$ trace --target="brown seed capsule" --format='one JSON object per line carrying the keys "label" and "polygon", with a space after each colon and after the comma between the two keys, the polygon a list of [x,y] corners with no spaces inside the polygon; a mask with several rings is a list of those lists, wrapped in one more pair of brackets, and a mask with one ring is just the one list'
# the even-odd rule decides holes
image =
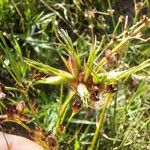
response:
{"label": "brown seed capsule", "polygon": [[108,93],[115,93],[117,90],[115,86],[111,84],[112,85],[107,85],[106,90]]}
{"label": "brown seed capsule", "polygon": [[95,101],[99,101],[99,99],[98,92],[94,92],[90,94],[90,100]]}
{"label": "brown seed capsule", "polygon": [[116,39],[117,39],[115,35],[113,33],[112,38],[113,39],[111,40],[116,41]]}
{"label": "brown seed capsule", "polygon": [[38,70],[34,70],[32,77],[33,81],[34,80],[40,79],[38,78],[42,75],[41,74]]}
{"label": "brown seed capsule", "polygon": [[17,104],[15,104],[8,106],[6,109],[6,114],[7,114],[9,119],[16,120],[18,120],[25,121],[25,122],[29,120],[29,117],[27,113],[23,111],[24,109],[25,108],[21,108],[23,107],[18,105],[17,107]]}
{"label": "brown seed capsule", "polygon": [[77,111],[81,108],[82,102],[81,104],[81,100],[77,99],[75,99],[72,103],[71,107],[73,112],[74,113],[79,112]]}
{"label": "brown seed capsule", "polygon": [[5,99],[6,97],[5,86],[4,85],[0,83],[0,99]]}
{"label": "brown seed capsule", "polygon": [[52,150],[52,148],[57,146],[57,141],[56,137],[52,134],[48,135],[45,139],[46,143],[50,146],[48,147],[51,148]]}
{"label": "brown seed capsule", "polygon": [[112,51],[109,49],[108,48],[105,52],[105,55],[106,59],[110,58],[111,54],[112,56]]}
{"label": "brown seed capsule", "polygon": [[121,15],[119,18],[119,22],[123,23],[125,21],[125,17]]}
{"label": "brown seed capsule", "polygon": [[16,105],[14,104],[15,105],[11,105],[6,108],[6,115],[7,113],[9,117],[10,117],[16,114],[17,114]]}

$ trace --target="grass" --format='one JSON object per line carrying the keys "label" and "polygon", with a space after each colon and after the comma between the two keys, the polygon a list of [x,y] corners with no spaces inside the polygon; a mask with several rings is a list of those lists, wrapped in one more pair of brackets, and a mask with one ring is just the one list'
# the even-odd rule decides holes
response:
{"label": "grass", "polygon": [[19,132],[24,128],[25,132],[22,136],[26,136],[43,146],[44,149],[72,149],[76,150],[83,149],[95,150],[104,149],[129,149],[134,150],[149,149],[150,139],[149,135],[150,125],[149,111],[150,71],[149,34],[150,18],[149,1],[145,1],[137,2],[133,0],[130,4],[126,1],[128,7],[124,6],[122,1],[117,0],[104,2],[99,0],[93,1],[67,1],[60,2],[59,0],[53,1],[48,1],[44,0],[34,1],[26,0],[25,3],[15,0],[8,1],[4,0],[0,4],[0,24],[1,28],[0,35],[0,83],[0,119],[3,130],[7,132],[16,134],[16,130],[12,131],[13,122],[20,125]]}

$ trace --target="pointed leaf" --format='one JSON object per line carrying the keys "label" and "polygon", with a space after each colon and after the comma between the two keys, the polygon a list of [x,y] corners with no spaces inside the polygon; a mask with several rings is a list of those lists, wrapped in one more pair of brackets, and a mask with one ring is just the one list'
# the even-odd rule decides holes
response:
{"label": "pointed leaf", "polygon": [[65,78],[60,76],[51,76],[53,77],[44,78],[40,80],[37,80],[36,83],[48,84],[57,85],[65,84],[69,82],[70,81],[72,81],[67,79],[69,78]]}
{"label": "pointed leaf", "polygon": [[106,82],[114,82],[119,80],[123,78],[126,78],[132,74],[138,71],[150,66],[150,59],[148,60],[147,60],[142,63],[141,64],[130,69],[118,72],[112,71],[107,74]]}
{"label": "pointed leaf", "polygon": [[73,76],[69,73],[65,71],[57,69],[48,65],[43,64],[43,63],[35,61],[25,58],[24,61],[29,65],[45,73],[50,74],[50,72],[54,73],[56,75],[70,79],[73,79]]}

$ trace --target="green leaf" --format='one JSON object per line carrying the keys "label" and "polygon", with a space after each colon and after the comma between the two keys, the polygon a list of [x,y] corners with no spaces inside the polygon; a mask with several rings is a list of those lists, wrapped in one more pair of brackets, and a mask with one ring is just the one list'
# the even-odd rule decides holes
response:
{"label": "green leaf", "polygon": [[65,84],[71,81],[72,80],[68,80],[68,78],[66,78],[59,76],[53,76],[51,77],[45,78],[35,81],[37,83],[47,84],[58,85]]}
{"label": "green leaf", "polygon": [[60,38],[61,37],[63,41],[63,43],[59,38],[60,41],[63,45],[66,50],[71,57],[72,55],[72,58],[74,58],[76,63],[77,63],[78,70],[82,69],[81,68],[80,56],[79,55],[74,48],[72,41],[67,32],[62,29],[59,31]]}
{"label": "green leaf", "polygon": [[130,75],[135,73],[145,68],[150,66],[150,59],[148,60],[147,60],[142,63],[141,64],[130,69],[118,72],[112,71],[107,74],[106,82],[110,82],[109,83],[117,81],[123,78],[128,78]]}
{"label": "green leaf", "polygon": [[0,48],[2,49],[10,63],[9,64],[8,66],[5,62],[6,61],[2,61],[3,64],[7,70],[18,84],[22,84],[23,80],[22,67],[23,69],[24,65],[22,61],[21,60],[21,49],[20,49],[18,44],[16,48],[16,46],[12,41],[12,45],[13,45],[16,52],[17,53],[19,53],[18,58],[18,60],[16,60],[16,58],[9,47],[8,46],[6,42],[2,32],[0,32],[0,37],[2,41],[2,43],[0,43]]}
{"label": "green leaf", "polygon": [[25,58],[24,61],[29,65],[43,72],[48,74],[53,73],[56,75],[61,77],[71,79],[69,80],[73,79],[73,76],[69,73],[65,71],[57,69],[48,65],[46,65],[40,62],[35,61]]}

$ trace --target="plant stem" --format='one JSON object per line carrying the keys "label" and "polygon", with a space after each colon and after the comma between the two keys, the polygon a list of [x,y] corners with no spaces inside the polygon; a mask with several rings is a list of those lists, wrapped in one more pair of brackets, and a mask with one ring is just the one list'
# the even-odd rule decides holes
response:
{"label": "plant stem", "polygon": [[60,123],[63,121],[61,120],[64,114],[69,103],[72,99],[76,92],[72,90],[70,90],[68,95],[65,101],[62,105],[60,109],[59,115],[58,118],[56,125],[56,136],[58,134],[59,130]]}
{"label": "plant stem", "polygon": [[34,117],[39,128],[42,128],[41,124],[36,113],[33,108],[30,102],[29,97],[27,92],[22,90],[21,92],[22,92],[25,102],[27,102],[28,105],[32,115]]}
{"label": "plant stem", "polygon": [[106,115],[107,108],[112,99],[113,94],[111,93],[109,93],[106,98],[105,101],[105,103],[103,107],[102,112],[99,117],[99,120],[98,125],[93,138],[91,144],[89,148],[89,150],[94,150],[94,148],[96,145],[97,139],[99,134],[101,133],[103,124],[105,117],[105,113]]}

